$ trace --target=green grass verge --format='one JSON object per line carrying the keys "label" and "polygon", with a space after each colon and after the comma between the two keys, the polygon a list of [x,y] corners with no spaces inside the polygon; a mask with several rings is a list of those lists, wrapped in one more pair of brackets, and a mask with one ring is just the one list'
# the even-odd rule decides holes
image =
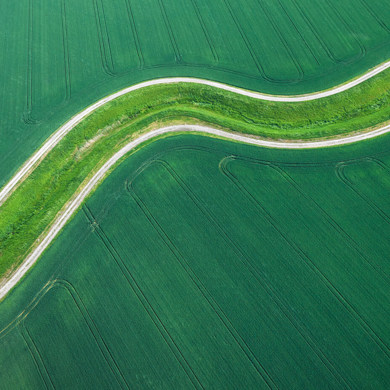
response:
{"label": "green grass verge", "polygon": [[154,86],[126,95],[102,107],[73,129],[41,163],[7,201],[1,208],[0,229],[0,277],[6,275],[8,271],[20,264],[29,249],[36,239],[50,223],[61,208],[72,196],[83,181],[129,139],[153,126],[178,120],[185,121],[199,121],[240,132],[275,139],[309,139],[342,135],[371,127],[390,119],[390,72],[388,71],[348,91],[331,97],[309,102],[297,103],[277,103],[260,101],[205,86],[183,84]]}

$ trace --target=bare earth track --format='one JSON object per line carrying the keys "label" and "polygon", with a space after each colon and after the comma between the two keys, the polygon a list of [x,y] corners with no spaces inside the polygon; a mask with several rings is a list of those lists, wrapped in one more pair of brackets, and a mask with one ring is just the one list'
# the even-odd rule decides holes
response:
{"label": "bare earth track", "polygon": [[[111,157],[65,206],[60,214],[27,257],[19,268],[6,280],[0,285],[0,300],[4,298],[8,293],[21,279],[55,238],[68,221],[77,210],[85,199],[113,166],[124,156],[146,141],[170,133],[195,132],[254,145],[273,148],[290,149],[319,148],[347,144],[375,137],[390,132],[390,125],[366,133],[348,136],[343,138],[316,141],[300,142],[272,141],[262,140],[243,135],[231,133],[204,126],[186,125],[177,125],[153,130],[142,135],[129,143]],[[278,102],[300,102],[318,99],[333,95],[347,90],[371,78],[390,67],[390,61],[377,67],[360,77],[333,89],[308,95],[292,96],[274,96],[248,91],[219,83],[206,80],[190,78],[173,78],[159,79],[146,82],[127,88],[102,99],[73,117],[53,134],[45,143],[21,168],[3,188],[0,193],[0,207],[16,187],[53,148],[80,122],[98,108],[115,99],[130,92],[153,85],[177,83],[193,83],[207,85],[257,99]]]}

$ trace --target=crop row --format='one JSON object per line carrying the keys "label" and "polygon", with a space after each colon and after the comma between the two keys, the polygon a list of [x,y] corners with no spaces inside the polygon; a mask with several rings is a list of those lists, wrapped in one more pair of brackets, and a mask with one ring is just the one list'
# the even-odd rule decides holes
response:
{"label": "crop row", "polygon": [[360,310],[357,310],[355,303],[350,301],[346,296],[341,293],[340,286],[335,285],[334,283],[327,274],[317,262],[310,258],[306,251],[301,248],[298,243],[285,234],[284,230],[271,213],[258,199],[258,194],[254,195],[248,187],[240,182],[240,178],[238,178],[227,170],[224,171],[243,193],[247,195],[248,199],[255,203],[265,216],[269,222],[279,233],[281,237],[289,246],[309,267],[314,273],[318,275],[326,287],[354,318],[371,338],[380,346],[384,353],[390,356],[390,351],[387,340],[386,342],[379,335],[377,330],[373,329],[370,323],[372,321],[367,321],[366,316],[361,314]]}
{"label": "crop row", "polygon": [[[232,337],[248,359],[252,363],[256,370],[270,388],[276,387],[276,384],[251,349],[242,338],[221,307],[216,301],[193,269],[180,250],[169,236],[150,210],[137,194],[137,192],[133,187],[133,182],[136,178],[128,184],[128,192],[135,200],[156,231],[179,262],[181,266],[217,316],[221,321]],[[166,162],[162,160],[153,160],[152,164],[157,164],[161,165],[168,170],[172,178],[175,182],[189,197],[204,214],[215,223],[211,216],[204,208],[201,203],[197,200],[195,196],[185,185]],[[220,230],[221,238],[225,238],[228,245],[232,245],[232,243],[226,235],[221,226],[218,226],[218,230]],[[142,168],[148,170],[149,164]],[[238,250],[233,245],[233,251]],[[143,170],[138,173],[142,174]]]}
{"label": "crop row", "polygon": [[[28,7],[27,38],[26,95],[26,108],[22,117],[24,122],[29,125],[36,125],[42,122],[38,113],[48,102],[57,101],[60,105],[70,100],[72,91],[71,82],[71,64],[69,48],[69,39],[66,0],[62,0],[56,13],[59,17],[57,31],[52,31],[47,37],[45,33],[48,27],[39,23],[47,9],[47,5],[40,7],[34,5],[34,1],[29,0]],[[53,24],[58,21],[52,21]]]}
{"label": "crop row", "polygon": [[[310,335],[305,328],[304,324],[295,316],[286,303],[284,298],[277,293],[264,275],[256,270],[255,261],[247,256],[239,244],[233,240],[213,214],[197,197],[186,185],[178,175],[166,161],[157,161],[157,163],[162,165],[166,169],[171,180],[179,186],[185,195],[203,215],[208,221],[207,223],[212,225],[212,231],[219,232],[220,240],[225,241],[224,247],[236,254],[237,258],[240,259],[241,265],[245,267],[258,282],[258,286],[262,286],[267,292],[268,296],[281,311],[285,318],[304,339],[325,365],[342,384],[345,380],[342,377],[334,368],[316,343],[314,343]],[[176,245],[172,243],[173,238],[168,234],[157,221],[159,230],[163,231],[167,242],[169,239],[169,245],[174,245],[177,251],[180,252]],[[152,215],[151,211],[147,209],[147,207],[144,203],[143,206],[156,222],[156,217]],[[182,196],[173,196],[178,200]],[[192,218],[195,218],[195,214],[192,211]],[[133,197],[136,191],[132,189]],[[204,229],[206,224],[202,224]],[[155,160],[152,165],[156,164]],[[156,197],[161,199],[161,196]],[[180,255],[183,259],[183,254]]]}
{"label": "crop row", "polygon": [[158,330],[175,357],[195,387],[197,388],[201,387],[199,380],[191,367],[167,329],[164,325],[163,321],[160,319],[154,308],[143,291],[126,264],[105,233],[100,225],[94,223],[95,219],[89,208],[85,205],[83,208],[85,214],[94,228],[94,230],[108,251],[126,279],[131,289],[137,296],[143,307]]}
{"label": "crop row", "polygon": [[[237,257],[241,259],[242,263],[246,269],[250,269],[251,267],[255,266],[256,262],[256,257],[252,258],[247,256],[246,251],[247,250],[243,250],[242,245],[245,245],[231,239],[230,233],[227,233],[225,226],[230,226],[227,222],[218,221],[218,218],[216,219],[210,215],[210,211],[205,208],[205,202],[200,202],[196,195],[195,196],[193,190],[189,190],[187,186],[182,184],[177,184],[183,189],[183,195],[179,192],[171,193],[172,198],[175,199],[175,209],[170,205],[163,200],[167,196],[159,192],[154,192],[154,189],[151,194],[147,194],[146,199],[158,199],[158,209],[155,202],[147,200],[143,200],[143,202],[147,202],[146,205],[149,211],[149,213],[153,215],[153,218],[157,220],[159,224],[159,228],[163,230],[166,236],[169,237],[169,240],[174,241],[178,240],[173,233],[173,229],[169,226],[167,221],[161,220],[161,215],[166,214],[173,216],[179,213],[177,217],[173,217],[176,219],[169,221],[174,226],[179,224],[181,220],[185,221],[187,220],[184,215],[181,215],[181,211],[178,210],[186,209],[191,216],[192,220],[196,221],[197,226],[202,226],[201,230],[204,230],[207,235],[208,228],[205,227],[210,224],[210,231],[216,232],[221,231],[218,241],[223,240],[223,237],[226,237],[227,241],[225,243],[217,244],[217,239],[212,239],[215,240],[214,245],[222,246],[228,251],[234,253],[238,248],[242,248],[237,253]],[[343,378],[337,371],[334,367],[334,357],[330,354],[329,347],[330,346],[326,347],[319,337],[321,337],[317,335],[313,334],[309,324],[304,321],[302,323],[298,316],[298,320],[292,317],[293,324],[297,325],[294,329],[300,329],[302,336],[304,335],[307,343],[310,345],[312,339],[314,341],[311,345],[313,346],[313,350],[319,355],[316,356],[322,356],[323,363],[328,365],[329,369],[334,373],[335,377],[338,377],[341,383],[349,382],[350,379]],[[165,182],[169,188],[173,185],[167,181],[177,182],[176,179],[171,179],[172,175],[176,176],[175,170],[167,167],[166,163],[162,163],[166,170],[172,173],[168,174],[163,177],[159,176],[155,178],[156,182],[160,183]],[[353,313],[351,317],[352,324],[355,321],[361,324],[357,327],[360,328],[363,333],[365,338],[371,338],[371,342],[375,344],[375,341],[365,327],[363,327],[359,317],[361,315],[359,309],[359,314]],[[272,295],[272,282],[267,282],[271,287],[267,286],[268,295],[269,297],[273,296],[273,299],[277,298],[277,302],[283,302],[285,299],[277,293]],[[339,303],[333,303],[334,311],[337,305],[343,314],[344,312],[343,316],[350,316],[348,309],[343,303],[339,301]],[[259,278],[260,273],[256,274],[251,272],[253,277],[257,278],[259,285],[264,286],[267,279],[264,279],[264,276]],[[208,222],[201,222],[201,220],[198,220],[196,208],[201,211],[205,218]],[[308,261],[301,258],[301,266],[307,267],[307,265]],[[199,183],[191,183],[191,187],[198,189],[199,188]],[[261,230],[264,230],[265,226],[261,225],[260,224],[258,234],[261,234]],[[191,249],[184,249],[184,252],[188,252],[186,256],[183,252],[182,256],[185,257],[185,259]],[[196,258],[186,260],[194,265]],[[157,168],[155,167],[156,163],[153,163],[154,169],[147,175],[152,175],[152,171],[154,172]],[[285,304],[287,313],[291,304]],[[137,195],[145,198],[146,192],[142,191],[142,195]],[[188,197],[188,201],[181,200],[183,196]],[[328,286],[324,283],[322,287],[329,290]],[[311,266],[307,268],[312,270],[310,271],[303,271],[309,273],[313,271]],[[184,247],[180,245],[178,250],[182,251]],[[334,300],[338,300],[331,291],[329,292],[334,296]],[[194,172],[194,177],[198,177],[199,173],[195,174]],[[164,212],[160,211],[160,208],[168,211]],[[181,224],[179,228],[182,232],[183,228]],[[191,203],[195,203],[194,207],[189,205]],[[150,191],[150,187],[141,187],[144,188],[149,188],[148,191]],[[206,241],[205,243],[199,244],[200,245],[206,245]],[[176,178],[181,182],[180,177]],[[274,223],[279,225],[279,221]],[[286,237],[283,232],[282,231],[282,235]],[[321,275],[320,280],[324,278]],[[192,237],[192,235],[190,234],[187,236]],[[199,276],[202,281],[203,277]],[[152,205],[152,209],[148,208]],[[224,224],[222,228],[220,224]],[[174,244],[176,248],[178,244]],[[144,173],[147,174],[147,169]],[[283,225],[281,230],[284,230]],[[160,162],[157,166],[162,164]],[[192,248],[192,244],[187,244],[191,246]],[[187,148],[185,151],[189,151]],[[213,199],[212,195],[210,199]],[[336,368],[338,365],[336,362]],[[341,300],[345,297],[343,296]],[[183,164],[183,161],[180,162]],[[192,199],[192,202],[189,201]],[[168,176],[170,179],[168,180]],[[228,211],[231,213],[232,211]],[[155,213],[159,213],[156,215]],[[314,261],[310,261],[313,263]],[[322,275],[324,275],[323,271]],[[253,285],[251,288],[253,289]],[[321,350],[323,351],[321,354]]]}
{"label": "crop row", "polygon": [[[390,224],[390,215],[384,209],[388,203],[386,202],[381,206],[376,202],[380,201],[380,196],[375,200],[376,195],[374,189],[382,182],[381,184],[386,186],[389,181],[389,168],[379,160],[374,158],[369,158],[361,161],[346,163],[339,163],[335,169],[337,177],[350,188],[374,210],[386,223]],[[383,170],[382,175],[377,175],[375,181],[370,185],[366,182],[360,181],[356,182],[348,178],[348,176],[345,172],[347,168],[360,163],[370,164],[374,164],[382,170]]]}
{"label": "crop row", "polygon": [[[146,15],[137,4],[130,0],[126,0],[115,9],[105,0],[93,0],[91,9],[87,13],[86,29],[93,28],[100,54],[100,67],[106,75],[115,77],[132,74],[138,70],[166,69],[177,64],[183,67],[219,70],[241,77],[258,78],[274,83],[289,84],[311,79],[314,71],[317,77],[327,67],[324,53],[335,64],[343,65],[360,60],[368,50],[366,42],[361,41],[357,32],[362,27],[353,25],[329,0],[321,6],[321,17],[312,5],[305,7],[294,0],[280,1],[272,5],[256,0],[252,0],[248,6],[252,11],[248,18],[243,12],[240,4],[225,0],[212,4],[204,4],[204,0],[187,0],[179,9],[169,0],[149,0],[150,15]],[[76,58],[74,36],[68,29],[75,26],[73,3],[68,0],[62,0],[60,5],[61,31],[51,32],[50,36],[61,35],[61,46],[54,50],[61,50],[62,63],[44,54],[52,43],[38,40],[34,25],[38,23],[37,19],[44,10],[35,15],[33,2],[29,0],[27,75],[26,111],[23,116],[26,124],[37,124],[46,103],[46,98],[59,104],[70,99],[73,91],[80,89],[79,77],[75,73],[80,68]],[[62,91],[54,88],[49,78],[57,79],[60,65],[63,69]],[[332,35],[327,27],[329,22],[333,22]],[[153,40],[149,39],[151,29],[156,31]],[[91,44],[89,54],[97,56]],[[90,63],[92,73],[99,71]],[[221,23],[216,24],[215,18],[221,19]],[[46,89],[46,84],[50,85],[50,93]],[[373,17],[369,12],[371,27]],[[273,52],[269,50],[271,40]],[[323,49],[319,51],[317,41]],[[51,67],[49,72],[42,70]],[[229,40],[224,39],[229,33]],[[184,24],[191,27],[185,29]]]}

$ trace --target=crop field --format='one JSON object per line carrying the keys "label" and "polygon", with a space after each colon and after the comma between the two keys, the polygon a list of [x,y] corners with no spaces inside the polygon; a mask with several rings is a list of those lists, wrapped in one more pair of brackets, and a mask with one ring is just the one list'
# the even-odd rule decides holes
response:
{"label": "crop field", "polygon": [[0,5],[0,49],[3,54],[0,59],[0,187],[4,184],[21,164],[26,160],[59,125],[90,104],[116,90],[141,81],[165,76],[197,76],[268,93],[291,94],[311,92],[331,87],[347,80],[388,59],[390,44],[390,4],[377,0],[314,1],[308,0],[282,0],[270,1],[248,0],[184,0],[179,2],[175,0],[119,0],[114,2],[107,0],[21,0],[17,1],[2,1]]}
{"label": "crop field", "polygon": [[[107,102],[78,124],[74,115],[98,100],[125,87],[161,77],[182,76],[202,78],[268,94],[295,95],[325,90],[346,82],[390,59],[390,3],[377,0],[142,0],[23,0],[0,2],[0,189],[57,128],[73,117],[74,127],[35,165],[6,198],[0,198],[0,293],[17,267],[55,231],[58,219],[67,217],[67,225],[0,304],[0,389],[191,389],[390,389],[390,134],[346,146],[297,150],[260,148],[217,138],[250,135],[259,143],[325,140],[338,143],[343,136],[365,137],[390,126],[390,69],[346,91],[319,99],[297,102],[259,100],[209,85],[181,83],[148,86]],[[183,124],[213,127],[208,137],[184,133]],[[104,174],[97,175],[127,145],[133,148]],[[151,139],[146,137],[169,125],[178,131]],[[74,199],[82,199],[70,213]]]}
{"label": "crop field", "polygon": [[23,281],[0,305],[0,371],[2,388],[79,388],[281,388],[364,388],[387,389],[390,385],[390,330],[388,324],[390,301],[390,209],[388,199],[390,188],[390,136],[348,146],[316,150],[290,151],[260,148],[193,135],[177,135],[151,143],[124,161],[102,184]]}

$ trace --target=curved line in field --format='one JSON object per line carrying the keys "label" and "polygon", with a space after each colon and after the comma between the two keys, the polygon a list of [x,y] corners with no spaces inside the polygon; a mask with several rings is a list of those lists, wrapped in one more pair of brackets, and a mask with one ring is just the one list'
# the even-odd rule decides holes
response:
{"label": "curved line in field", "polygon": [[374,68],[363,75],[344,84],[328,90],[305,95],[288,96],[276,95],[270,95],[246,90],[221,83],[203,79],[186,77],[176,77],[156,79],[140,83],[124,89],[108,96],[98,101],[77,114],[73,117],[50,136],[47,140],[22,166],[17,172],[0,191],[0,207],[12,192],[15,187],[29,174],[36,164],[60,142],[76,125],[93,112],[107,103],[119,97],[134,91],[151,86],[164,84],[187,83],[205,85],[209,86],[259,100],[275,102],[302,102],[320,99],[341,93],[358,85],[382,72],[390,67],[390,60]]}
{"label": "curved line in field", "polygon": [[304,142],[294,142],[272,141],[262,140],[239,134],[231,133],[209,127],[196,125],[176,125],[153,130],[144,134],[133,140],[127,144],[117,152],[101,167],[81,190],[68,203],[53,223],[48,232],[39,238],[36,242],[37,246],[33,249],[13,275],[0,287],[0,300],[5,297],[8,293],[21,279],[34,264],[45,250],[52,242],[72,216],[81,205],[84,200],[92,191],[96,186],[106,175],[109,170],[123,157],[141,144],[154,138],[170,133],[179,133],[188,132],[199,133],[258,146],[285,149],[298,149],[319,148],[347,144],[375,137],[390,132],[390,125],[371,132],[338,139],[320,141]]}

